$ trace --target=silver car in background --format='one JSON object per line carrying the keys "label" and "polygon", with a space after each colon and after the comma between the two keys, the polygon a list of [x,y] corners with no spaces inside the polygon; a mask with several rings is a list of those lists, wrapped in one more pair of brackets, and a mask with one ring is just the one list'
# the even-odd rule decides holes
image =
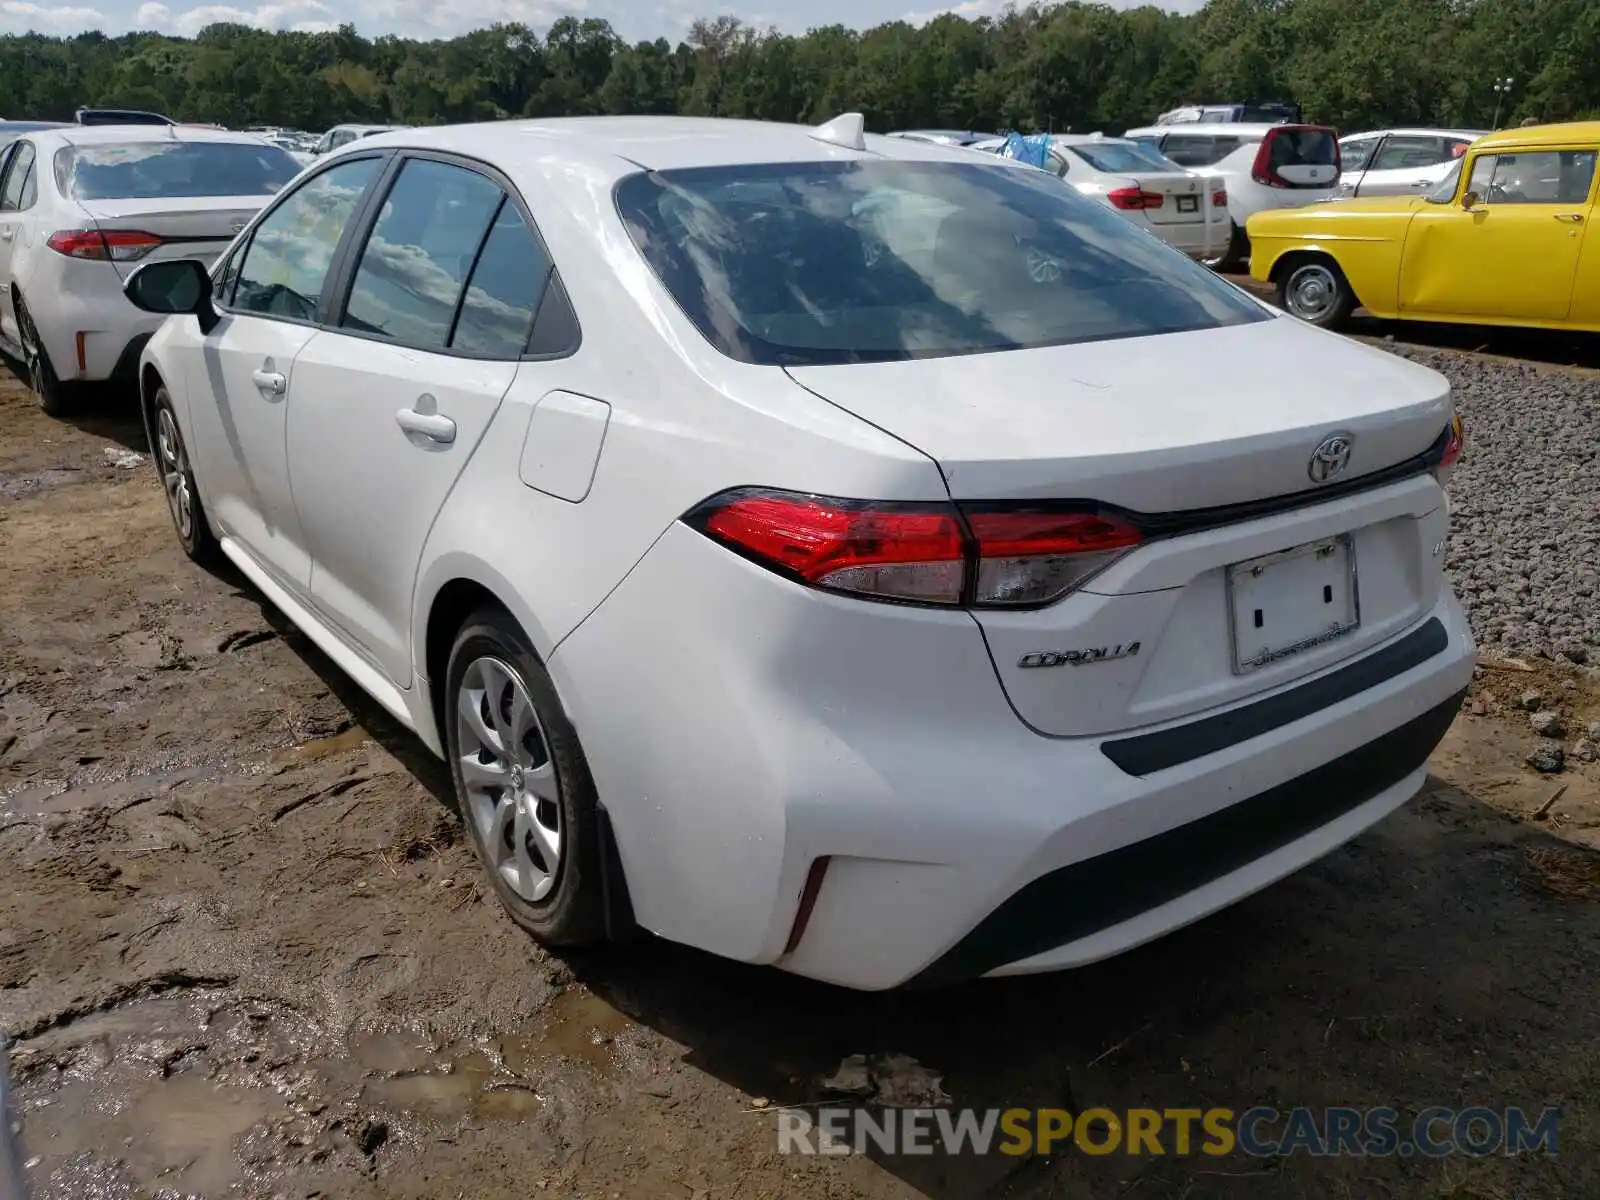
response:
{"label": "silver car in background", "polygon": [[1440,185],[1458,163],[1469,145],[1487,131],[1412,128],[1363,132],[1342,137],[1339,142],[1342,168],[1339,182],[1341,198],[1394,195],[1429,195]]}

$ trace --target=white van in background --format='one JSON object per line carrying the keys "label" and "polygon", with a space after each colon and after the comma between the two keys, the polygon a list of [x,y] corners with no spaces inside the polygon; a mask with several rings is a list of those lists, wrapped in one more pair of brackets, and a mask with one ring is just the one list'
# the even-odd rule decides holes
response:
{"label": "white van in background", "polygon": [[1218,270],[1234,270],[1249,256],[1245,228],[1249,217],[1258,211],[1299,206],[1338,198],[1341,163],[1337,131],[1329,127],[1300,124],[1253,124],[1229,123],[1184,123],[1127,130],[1125,137],[1153,146],[1175,164],[1201,175],[1223,179],[1232,227],[1224,249],[1204,261]]}

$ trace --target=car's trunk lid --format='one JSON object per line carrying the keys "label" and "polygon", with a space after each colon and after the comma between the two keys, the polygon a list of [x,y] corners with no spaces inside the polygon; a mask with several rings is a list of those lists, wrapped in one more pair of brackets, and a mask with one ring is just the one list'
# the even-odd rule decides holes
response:
{"label": "car's trunk lid", "polygon": [[1152,172],[1127,175],[1128,185],[1161,197],[1161,202],[1154,206],[1147,204],[1142,211],[1151,225],[1199,225],[1212,215],[1211,194],[1224,188],[1220,180],[1202,177],[1191,173]]}
{"label": "car's trunk lid", "polygon": [[81,200],[77,202],[101,232],[143,233],[159,238],[161,242],[135,260],[112,258],[119,275],[124,277],[141,263],[166,259],[197,258],[210,264],[266,203],[270,196],[242,196],[238,197],[181,197]]}
{"label": "car's trunk lid", "polygon": [[1376,471],[1421,452],[1435,440],[1448,418],[1448,388],[1435,372],[1280,317],[1223,328],[1042,348],[866,364],[792,367],[789,374],[806,388],[906,441],[939,461],[954,499],[1088,499],[1149,514],[1214,507],[1315,489],[1306,464],[1317,442],[1335,430],[1355,435],[1345,478]]}
{"label": "car's trunk lid", "polygon": [[[935,458],[957,503],[1078,501],[1123,509],[1156,533],[1075,593],[1035,610],[975,608],[1002,684],[1021,719],[1053,736],[1089,736],[1186,717],[1286,683],[1375,645],[1415,622],[1437,598],[1444,516],[1437,487],[1427,475],[1319,505],[1311,460],[1326,438],[1343,433],[1350,446],[1340,482],[1392,468],[1424,454],[1442,434],[1449,417],[1448,386],[1437,374],[1380,351],[1352,344],[1284,318],[1221,329],[1039,349],[862,365],[790,368],[800,384]],[[1240,615],[1228,567],[1313,544],[1312,556],[1271,567]],[[1296,649],[1241,669],[1240,646],[1250,652]],[[1345,628],[1317,641],[1329,620]],[[1287,498],[1286,507],[1250,503]]]}

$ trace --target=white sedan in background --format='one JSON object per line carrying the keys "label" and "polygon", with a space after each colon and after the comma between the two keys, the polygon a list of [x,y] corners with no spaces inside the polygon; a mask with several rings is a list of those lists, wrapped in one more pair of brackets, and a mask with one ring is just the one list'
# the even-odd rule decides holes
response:
{"label": "white sedan in background", "polygon": [[123,282],[138,263],[178,258],[208,261],[226,247],[267,199],[297,174],[300,168],[285,152],[255,136],[168,126],[63,127],[21,134],[0,152],[0,348],[26,364],[33,389],[46,412],[61,416],[70,405],[70,383],[134,376],[142,347],[162,320],[133,306],[122,293]]}
{"label": "white sedan in background", "polygon": [[[1462,445],[1447,382],[1435,372],[1280,314],[1038,170],[912,140],[866,136],[855,114],[816,128],[683,118],[581,118],[411,130],[364,139],[330,155],[284,190],[217,263],[154,262],[128,280],[129,296],[170,318],[143,354],[141,399],[179,539],[196,560],[225,556],[365,690],[449,763],[464,825],[496,896],[520,925],[551,944],[590,943],[630,928],[861,989],[1048,970],[1103,958],[1200,918],[1327,853],[1412,797],[1472,675],[1473,638],[1441,571],[1447,477]],[[921,224],[897,245],[893,211]]]}
{"label": "white sedan in background", "polygon": [[1363,132],[1340,137],[1341,173],[1339,177],[1339,195],[1350,198],[1391,195],[1427,196],[1437,189],[1459,164],[1469,145],[1488,131],[1414,128]]}
{"label": "white sedan in background", "polygon": [[[1107,206],[1195,259],[1209,259],[1223,253],[1231,233],[1225,182],[1193,173],[1163,157],[1159,151],[1133,140],[1092,135],[1048,135],[1049,170],[1085,195]],[[991,138],[971,145],[971,149],[996,154],[1006,152],[1006,138]]]}

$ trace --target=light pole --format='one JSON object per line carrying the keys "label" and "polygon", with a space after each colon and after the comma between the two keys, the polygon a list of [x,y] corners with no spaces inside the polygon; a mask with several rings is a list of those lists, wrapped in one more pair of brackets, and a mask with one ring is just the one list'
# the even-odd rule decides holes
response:
{"label": "light pole", "polygon": [[1492,128],[1498,128],[1498,119],[1502,104],[1508,97],[1514,83],[1514,77],[1504,77],[1494,80],[1493,89],[1496,94],[1496,101],[1494,117],[1491,123]]}

